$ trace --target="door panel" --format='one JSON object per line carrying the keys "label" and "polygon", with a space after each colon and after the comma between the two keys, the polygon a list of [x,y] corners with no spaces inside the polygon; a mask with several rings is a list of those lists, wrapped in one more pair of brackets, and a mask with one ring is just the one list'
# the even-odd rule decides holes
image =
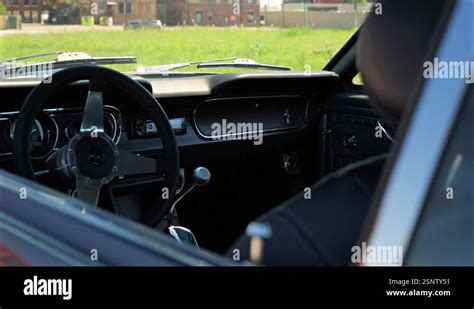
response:
{"label": "door panel", "polygon": [[396,131],[396,123],[382,118],[376,111],[369,102],[368,96],[362,94],[345,92],[337,94],[332,98],[328,102],[321,117],[321,132],[322,136],[320,146],[324,154],[320,159],[320,169],[322,172],[322,176],[354,162],[376,155],[388,152],[392,143],[378,126],[379,121],[382,125],[391,136],[394,136]]}

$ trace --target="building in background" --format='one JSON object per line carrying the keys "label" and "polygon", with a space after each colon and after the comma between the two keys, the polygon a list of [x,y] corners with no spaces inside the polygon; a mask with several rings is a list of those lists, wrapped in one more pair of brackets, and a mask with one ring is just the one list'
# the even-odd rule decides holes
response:
{"label": "building in background", "polygon": [[159,19],[169,25],[184,25],[221,26],[232,26],[236,25],[249,26],[259,26],[260,9],[259,0],[168,0],[158,0],[158,13]]}
{"label": "building in background", "polygon": [[[45,0],[2,0],[10,14],[21,16],[24,23],[40,23],[41,14],[47,12],[48,22],[62,24],[77,24],[81,22],[81,17],[94,15],[95,23],[98,24],[101,17],[112,17],[114,24],[120,25],[132,20],[160,20],[164,24],[172,26],[184,25],[209,26],[231,26],[240,25],[248,27],[259,25],[260,17],[260,9],[259,0],[75,0],[71,1],[63,0],[52,1],[52,6],[45,5]],[[96,10],[92,13],[93,4]]]}
{"label": "building in background", "polygon": [[260,20],[267,26],[284,27],[301,27],[324,28],[336,28],[343,29],[359,27],[361,22],[363,21],[370,10],[373,0],[262,0],[260,12],[261,12]]}
{"label": "building in background", "polygon": [[[186,25],[219,26],[231,26],[235,25],[252,26],[257,26],[259,22],[260,11],[259,4],[259,0],[77,0],[98,4],[98,14],[101,16],[109,16],[113,18],[113,23],[119,25],[131,20],[159,20],[164,24],[171,26]],[[91,15],[86,11],[81,11],[81,15]]]}
{"label": "building in background", "polygon": [[46,11],[50,8],[44,4],[43,0],[0,0],[0,1],[4,1],[3,2],[9,13],[13,15],[17,15],[21,16],[23,22],[30,22],[39,23],[41,14],[42,11]]}
{"label": "building in background", "polygon": [[154,20],[158,19],[158,0],[100,0],[106,3],[104,6],[111,16],[112,16],[114,24],[124,24],[128,21],[133,20],[140,20],[144,21],[149,20]]}
{"label": "building in background", "polygon": [[258,0],[150,0],[86,0],[99,4],[99,16],[111,16],[113,19],[113,23],[119,25],[131,20],[160,20],[163,24],[171,26],[187,25],[216,26],[231,26],[235,25],[252,26],[258,26],[260,13]]}

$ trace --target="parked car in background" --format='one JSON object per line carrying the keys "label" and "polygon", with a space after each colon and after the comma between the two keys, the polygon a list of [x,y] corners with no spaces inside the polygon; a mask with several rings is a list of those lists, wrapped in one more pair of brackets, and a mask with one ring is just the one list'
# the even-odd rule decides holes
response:
{"label": "parked car in background", "polygon": [[149,19],[144,21],[144,25],[146,28],[157,29],[161,29],[162,27],[162,22],[159,20],[151,20]]}
{"label": "parked car in background", "polygon": [[131,21],[127,21],[124,25],[124,29],[143,29],[144,27],[143,22],[140,20],[129,20]]}

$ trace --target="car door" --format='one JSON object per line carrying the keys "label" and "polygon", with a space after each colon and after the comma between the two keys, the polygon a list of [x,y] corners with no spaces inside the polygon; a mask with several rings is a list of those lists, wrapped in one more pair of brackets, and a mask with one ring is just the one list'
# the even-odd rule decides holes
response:
{"label": "car door", "polygon": [[471,86],[463,101],[462,106],[440,163],[434,177],[425,203],[411,240],[410,246],[406,256],[406,265],[423,266],[470,266],[474,265],[474,194],[472,187],[474,180],[474,133],[472,121],[472,115],[474,115],[474,87]]}
{"label": "car door", "polygon": [[337,90],[327,101],[323,107],[320,120],[320,140],[319,148],[322,154],[319,158],[319,167],[320,177],[328,174],[344,166],[363,159],[388,152],[393,142],[392,139],[396,136],[397,121],[383,115],[370,103],[369,96],[365,93],[362,81],[355,66],[355,45],[358,34],[356,33],[326,66],[325,70],[335,71],[340,77]]}

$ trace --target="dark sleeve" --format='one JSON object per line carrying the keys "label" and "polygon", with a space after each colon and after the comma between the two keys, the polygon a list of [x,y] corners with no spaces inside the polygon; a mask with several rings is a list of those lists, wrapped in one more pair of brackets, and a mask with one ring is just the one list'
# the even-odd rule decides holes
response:
{"label": "dark sleeve", "polygon": [[[366,217],[377,182],[385,160],[385,156],[377,156],[345,167],[325,177],[311,187],[311,199],[304,199],[304,192],[299,193],[281,205],[256,220],[270,225],[272,230],[272,237],[265,240],[262,264],[272,266],[331,266],[348,265],[352,254],[351,250],[352,246],[358,245],[359,235]],[[229,249],[227,255],[232,257],[235,249],[240,250],[241,261],[249,260],[249,238],[243,234]]]}

